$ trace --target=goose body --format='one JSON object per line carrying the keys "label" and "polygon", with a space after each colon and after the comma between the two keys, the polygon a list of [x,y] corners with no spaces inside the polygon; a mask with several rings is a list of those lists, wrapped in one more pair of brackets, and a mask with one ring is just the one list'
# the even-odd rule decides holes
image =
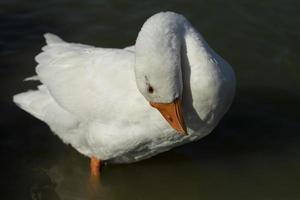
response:
{"label": "goose body", "polygon": [[[211,132],[228,109],[232,101],[235,90],[235,77],[230,65],[214,52],[208,45],[201,36],[183,16],[171,12],[157,13],[148,19],[143,26],[139,34],[135,45],[122,49],[99,48],[87,45],[68,43],[53,34],[45,34],[47,44],[42,48],[42,52],[36,56],[37,66],[35,79],[40,80],[42,84],[35,90],[14,95],[14,102],[23,109],[49,125],[52,131],[64,142],[71,145],[81,153],[87,156],[118,163],[128,163],[138,161],[168,150],[176,146],[202,138]],[[149,105],[151,101],[163,103],[167,103],[175,98],[181,98],[182,104],[182,111],[187,131],[186,135],[178,134],[161,115],[158,111]],[[147,86],[151,81],[151,94],[147,94]]]}

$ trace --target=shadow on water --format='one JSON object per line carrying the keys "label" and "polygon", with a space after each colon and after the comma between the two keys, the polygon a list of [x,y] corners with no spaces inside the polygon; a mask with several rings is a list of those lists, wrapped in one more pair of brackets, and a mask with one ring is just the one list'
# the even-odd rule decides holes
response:
{"label": "shadow on water", "polygon": [[[5,160],[1,166],[1,171],[6,172],[3,177],[2,186],[9,193],[15,195],[9,199],[32,199],[36,200],[81,199],[180,199],[184,198],[193,199],[209,199],[227,197],[233,199],[251,199],[260,197],[264,195],[273,199],[281,199],[282,195],[293,196],[299,190],[294,179],[299,178],[298,167],[300,167],[299,152],[299,135],[297,131],[300,127],[297,118],[300,112],[294,105],[299,102],[299,98],[283,91],[264,88],[258,89],[239,90],[232,108],[212,134],[197,142],[185,145],[142,162],[126,165],[109,165],[104,168],[101,185],[97,191],[90,190],[88,182],[89,178],[88,159],[82,156],[70,147],[65,145],[51,133],[45,125],[14,107],[7,111],[15,112],[16,116],[5,123],[4,129],[8,129],[12,133],[2,146],[1,152]],[[243,193],[249,193],[247,197],[243,197]],[[274,94],[278,97],[274,100]]]}
{"label": "shadow on water", "polygon": [[300,109],[295,106],[300,101],[299,97],[279,89],[261,88],[257,88],[253,89],[247,89],[239,90],[236,96],[233,104],[230,110],[215,130],[204,140],[200,141],[201,145],[195,145],[195,147],[203,148],[208,147],[210,154],[214,154],[213,146],[216,145],[216,147],[222,149],[216,149],[217,154],[239,154],[254,153],[258,151],[271,152],[277,151],[280,152],[284,148],[288,147],[290,143],[296,142],[300,137],[297,131],[300,127],[297,119],[300,117]]}

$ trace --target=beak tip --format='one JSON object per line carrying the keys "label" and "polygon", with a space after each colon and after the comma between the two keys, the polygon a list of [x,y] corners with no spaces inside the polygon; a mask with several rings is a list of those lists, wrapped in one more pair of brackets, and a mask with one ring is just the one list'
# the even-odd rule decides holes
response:
{"label": "beak tip", "polygon": [[184,135],[188,135],[186,125],[185,125],[181,109],[181,102],[179,99],[175,99],[174,102],[170,103],[158,103],[150,102],[150,105],[158,110],[170,125],[175,129],[178,134]]}
{"label": "beak tip", "polygon": [[184,130],[178,130],[179,134],[184,135],[188,135],[188,133],[186,129],[182,129]]}

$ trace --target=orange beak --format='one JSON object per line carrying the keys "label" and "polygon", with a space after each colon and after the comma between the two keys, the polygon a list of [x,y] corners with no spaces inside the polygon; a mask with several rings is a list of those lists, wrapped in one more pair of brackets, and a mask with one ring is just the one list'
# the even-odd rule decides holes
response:
{"label": "orange beak", "polygon": [[181,101],[178,99],[177,98],[174,102],[170,103],[156,103],[150,102],[150,105],[155,108],[158,109],[163,116],[172,127],[180,133],[186,135],[187,133],[187,131],[183,118],[181,106]]}

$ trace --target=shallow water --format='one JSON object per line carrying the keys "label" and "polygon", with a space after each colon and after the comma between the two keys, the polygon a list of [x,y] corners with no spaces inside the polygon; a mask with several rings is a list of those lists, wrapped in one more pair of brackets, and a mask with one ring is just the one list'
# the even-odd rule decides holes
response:
{"label": "shallow water", "polygon": [[[0,85],[1,127],[0,142],[1,160],[0,199],[60,200],[107,199],[204,199],[242,199],[285,200],[300,199],[300,140],[299,129],[300,109],[298,105],[300,100],[300,62],[298,56],[300,49],[300,4],[298,0],[254,1],[223,0],[199,1],[127,1],[123,0],[103,1],[56,0],[52,1],[14,0],[1,0],[0,5]],[[183,146],[141,162],[128,165],[109,165],[104,168],[101,183],[95,191],[89,186],[88,159],[64,144],[52,134],[46,125],[17,108],[11,101],[11,95],[33,87],[33,83],[22,82],[23,78],[34,73],[34,57],[39,51],[44,42],[42,36],[44,32],[56,33],[66,40],[106,47],[121,47],[133,44],[140,27],[146,18],[159,11],[171,10],[184,14],[203,35],[211,46],[235,68],[238,84],[237,93],[233,106],[219,125],[209,136],[197,142]]]}

